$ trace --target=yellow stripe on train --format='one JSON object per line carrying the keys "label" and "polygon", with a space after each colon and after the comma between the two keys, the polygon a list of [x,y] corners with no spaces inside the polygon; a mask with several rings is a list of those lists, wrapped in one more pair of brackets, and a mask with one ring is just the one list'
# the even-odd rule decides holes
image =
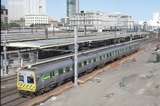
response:
{"label": "yellow stripe on train", "polygon": [[36,90],[36,85],[34,84],[29,84],[18,82],[17,85],[17,89],[19,90],[26,91],[35,92]]}

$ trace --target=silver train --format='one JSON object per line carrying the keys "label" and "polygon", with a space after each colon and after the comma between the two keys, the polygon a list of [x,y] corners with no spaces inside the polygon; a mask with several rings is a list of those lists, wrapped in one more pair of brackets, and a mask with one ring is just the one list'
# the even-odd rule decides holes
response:
{"label": "silver train", "polygon": [[[67,56],[69,57],[59,59],[41,64],[33,66],[34,67],[28,67],[21,70],[17,73],[17,88],[20,93],[25,94],[23,93],[36,94],[40,94],[51,89],[53,89],[54,86],[61,84],[67,80],[69,79],[73,79],[74,73],[74,63],[73,56]],[[138,50],[140,41],[140,39],[138,40],[136,40],[122,43],[105,47],[103,47],[93,50],[87,51],[89,52],[79,54],[78,59],[78,74],[80,74],[92,71],[92,70],[109,62],[122,57],[130,54]]]}

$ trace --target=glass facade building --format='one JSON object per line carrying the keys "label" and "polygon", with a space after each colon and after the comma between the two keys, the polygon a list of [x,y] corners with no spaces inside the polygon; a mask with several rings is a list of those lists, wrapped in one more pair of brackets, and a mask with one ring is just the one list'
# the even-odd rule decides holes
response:
{"label": "glass facade building", "polygon": [[76,0],[67,0],[67,17],[73,16],[76,12]]}

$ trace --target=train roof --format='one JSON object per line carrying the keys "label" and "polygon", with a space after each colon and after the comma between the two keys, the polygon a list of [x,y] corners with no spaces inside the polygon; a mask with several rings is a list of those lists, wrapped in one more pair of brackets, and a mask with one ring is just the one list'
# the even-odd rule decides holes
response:
{"label": "train roof", "polygon": [[[24,69],[21,69],[25,71],[26,70],[35,71],[33,72],[39,73],[43,73],[44,71],[52,69],[51,67],[55,67],[55,69],[60,66],[65,67],[66,64],[66,66],[73,63],[73,56],[75,55],[71,54],[69,55],[63,56],[61,57],[48,60],[47,60],[43,62],[37,63],[27,66],[24,67]],[[78,59],[78,61],[84,61],[82,60],[86,59],[86,57],[88,55],[87,59],[88,58],[93,57],[96,55],[97,55],[102,52],[99,51],[103,50],[102,51],[107,48],[110,49],[108,48],[113,48],[117,47],[116,48],[120,46],[121,45],[127,45],[128,43],[130,44],[136,42],[134,41],[130,42],[126,42],[121,44],[113,45],[106,47],[99,48],[95,50],[91,50],[84,52],[78,54],[81,55],[81,58]],[[108,52],[113,50],[111,49],[112,50],[108,50]],[[98,52],[98,53],[94,53],[97,52]],[[138,39],[137,41],[139,41]],[[91,54],[93,55],[90,55]]]}

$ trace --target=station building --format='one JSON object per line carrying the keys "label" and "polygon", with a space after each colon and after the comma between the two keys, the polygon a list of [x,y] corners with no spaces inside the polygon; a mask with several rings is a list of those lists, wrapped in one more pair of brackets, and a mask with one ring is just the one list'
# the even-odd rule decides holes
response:
{"label": "station building", "polygon": [[81,12],[69,17],[69,23],[70,29],[73,29],[73,26],[78,25],[79,29],[84,29],[86,26],[87,30],[95,30],[100,31],[105,30],[116,29],[114,28],[119,29],[133,29],[134,25],[134,21],[131,16],[130,16],[123,14],[118,13],[110,14],[106,14],[102,12],[87,12],[81,11]]}

